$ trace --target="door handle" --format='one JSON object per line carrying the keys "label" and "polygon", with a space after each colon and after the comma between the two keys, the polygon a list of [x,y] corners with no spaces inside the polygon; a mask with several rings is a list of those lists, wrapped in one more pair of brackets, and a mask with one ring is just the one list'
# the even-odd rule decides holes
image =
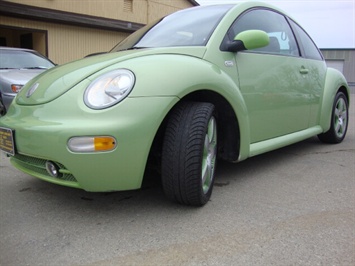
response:
{"label": "door handle", "polygon": [[298,71],[302,74],[308,74],[309,70],[303,66],[302,66],[300,70]]}

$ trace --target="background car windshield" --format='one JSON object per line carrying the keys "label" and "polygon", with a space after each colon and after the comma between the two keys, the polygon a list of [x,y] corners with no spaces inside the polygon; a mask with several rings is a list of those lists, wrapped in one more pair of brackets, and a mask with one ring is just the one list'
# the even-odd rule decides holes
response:
{"label": "background car windshield", "polygon": [[50,68],[54,66],[51,62],[31,52],[25,51],[0,50],[0,69],[28,69],[41,68],[45,69]]}
{"label": "background car windshield", "polygon": [[211,6],[191,8],[174,13],[162,19],[139,30],[120,43],[112,50],[113,52],[117,51],[137,48],[158,47],[187,46],[205,46],[214,30],[224,15],[233,5],[221,5],[219,6]]}

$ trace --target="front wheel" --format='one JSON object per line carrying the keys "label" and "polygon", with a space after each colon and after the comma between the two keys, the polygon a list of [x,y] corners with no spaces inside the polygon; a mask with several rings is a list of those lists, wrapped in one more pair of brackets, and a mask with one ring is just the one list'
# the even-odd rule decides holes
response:
{"label": "front wheel", "polygon": [[345,137],[347,131],[348,123],[348,102],[347,98],[343,92],[338,92],[335,98],[332,111],[331,121],[331,125],[330,129],[326,132],[322,134],[318,135],[318,137],[322,142],[329,143],[338,143],[342,142]]}
{"label": "front wheel", "polygon": [[163,143],[162,158],[162,181],[163,189],[167,197],[182,204],[197,206],[201,206],[207,203],[211,195],[213,186],[217,154],[217,121],[214,112],[214,105],[209,103],[191,102],[183,102],[176,107],[169,118]]}

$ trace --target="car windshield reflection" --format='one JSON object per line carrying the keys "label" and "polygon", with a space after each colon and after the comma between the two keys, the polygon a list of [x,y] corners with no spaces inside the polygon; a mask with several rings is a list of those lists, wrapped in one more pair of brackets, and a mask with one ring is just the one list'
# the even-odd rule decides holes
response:
{"label": "car windshield reflection", "polygon": [[0,65],[0,69],[46,69],[50,68],[54,66],[51,62],[46,59],[39,56],[31,52],[23,51],[0,50],[0,58],[1,56]]}
{"label": "car windshield reflection", "polygon": [[115,52],[125,50],[147,48],[164,47],[187,46],[202,46],[206,45],[214,30],[224,15],[233,5],[224,5],[222,6],[208,6],[201,8],[191,8],[174,13],[160,20],[153,23],[149,24],[131,35],[113,48],[111,52]]}

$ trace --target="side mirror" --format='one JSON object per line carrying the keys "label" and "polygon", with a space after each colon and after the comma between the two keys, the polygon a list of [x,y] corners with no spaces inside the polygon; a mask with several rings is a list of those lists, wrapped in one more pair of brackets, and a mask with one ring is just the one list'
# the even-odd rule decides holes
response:
{"label": "side mirror", "polygon": [[268,36],[266,32],[259,30],[248,30],[240,33],[235,37],[233,42],[231,42],[228,46],[228,51],[235,52],[241,51],[244,50],[249,50],[264,47],[268,45],[270,41]]}

